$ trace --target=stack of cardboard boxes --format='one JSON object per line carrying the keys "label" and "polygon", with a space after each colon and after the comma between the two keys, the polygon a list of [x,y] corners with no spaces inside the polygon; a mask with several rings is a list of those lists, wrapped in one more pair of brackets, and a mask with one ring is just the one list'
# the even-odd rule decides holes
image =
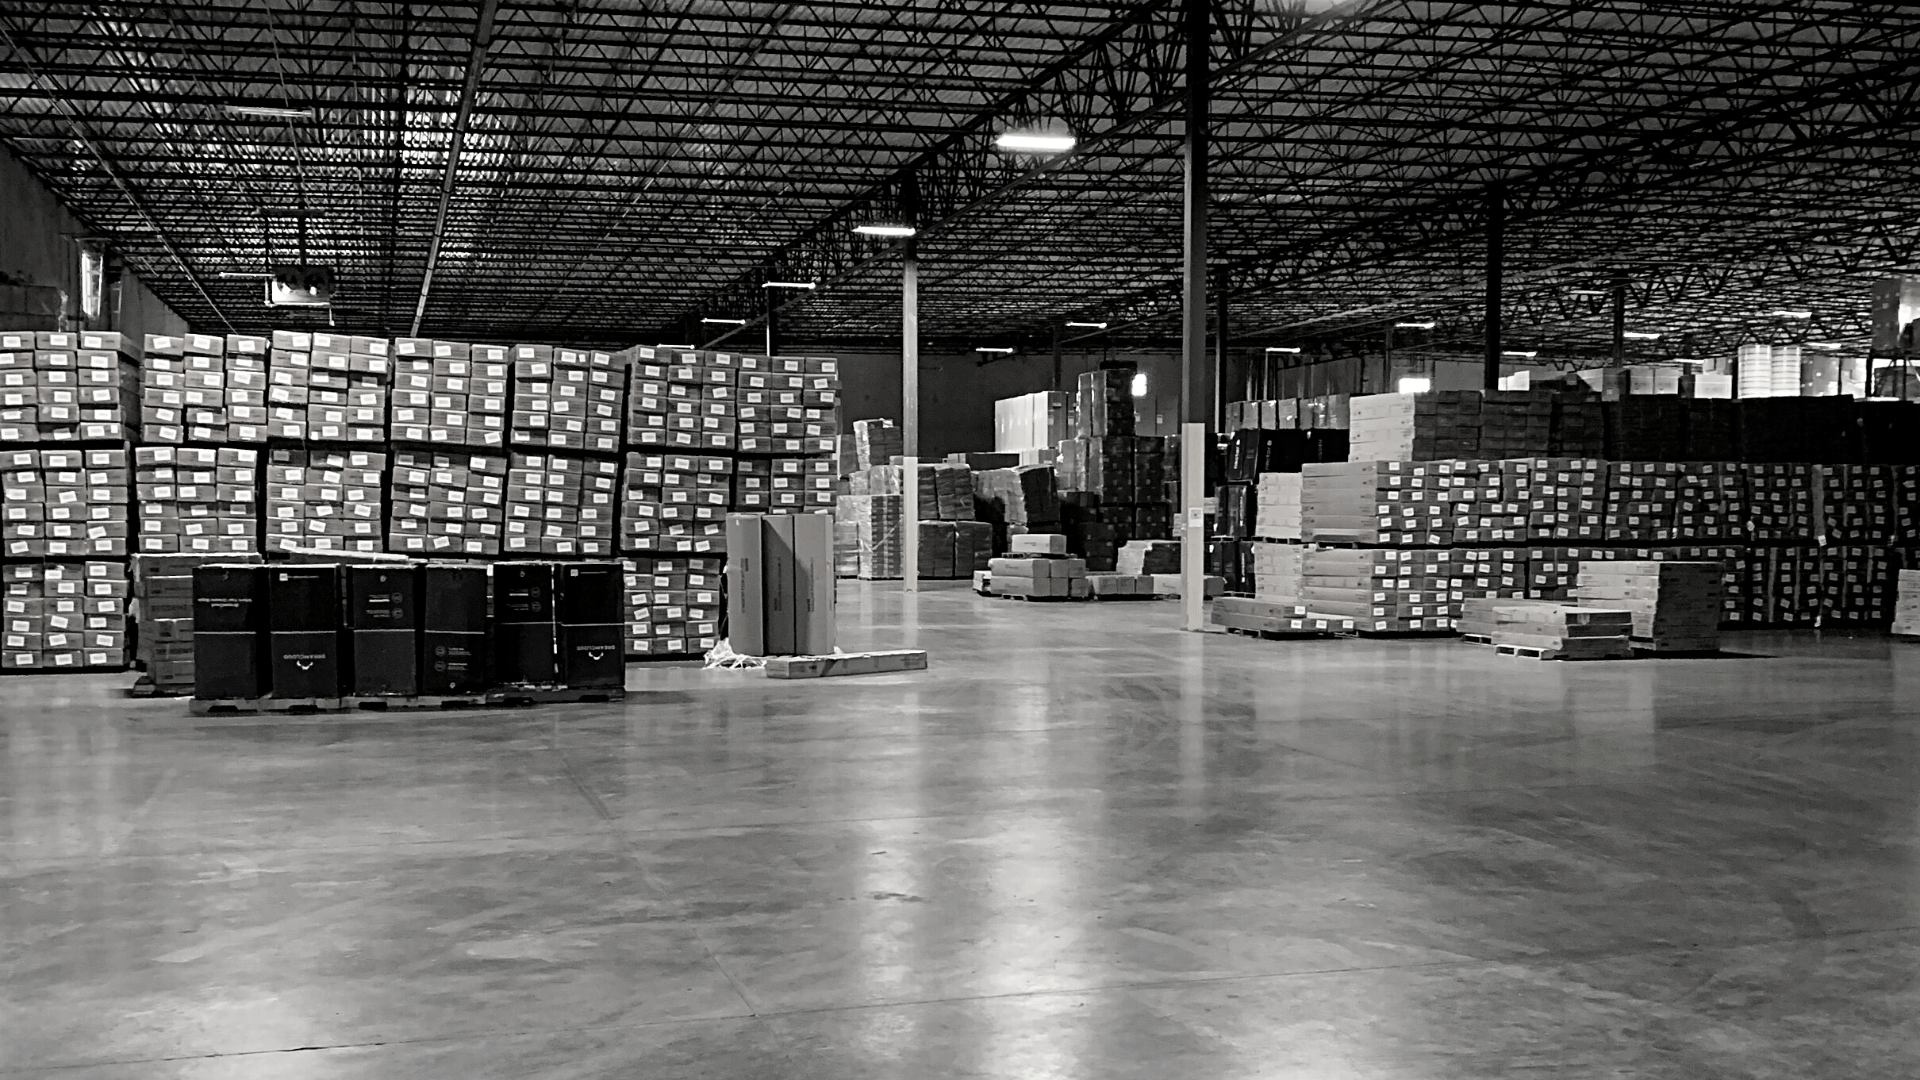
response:
{"label": "stack of cardboard boxes", "polygon": [[137,503],[134,550],[142,554],[255,554],[261,550],[259,489],[261,484],[260,448],[236,446],[218,447],[146,445],[133,448],[133,488]]}
{"label": "stack of cardboard boxes", "polygon": [[633,553],[653,552],[704,555],[725,552],[724,516],[734,500],[733,485],[737,480],[753,481],[755,493],[765,497],[767,475],[734,476],[736,466],[765,465],[716,454],[628,452],[621,480],[618,527],[622,551]]}
{"label": "stack of cardboard boxes", "polygon": [[507,347],[413,338],[394,339],[394,379],[391,403],[392,438],[395,442],[444,446],[463,446],[500,452],[505,446],[507,414],[512,398]]}
{"label": "stack of cardboard boxes", "polygon": [[507,459],[503,456],[398,450],[394,456],[389,492],[390,504],[386,551],[410,554],[440,556],[498,556],[505,527]]}
{"label": "stack of cardboard boxes", "polygon": [[620,480],[618,464],[611,460],[591,459],[559,454],[527,454],[515,452],[509,459],[502,551],[507,554],[582,555],[603,556],[611,554],[619,525]]}
{"label": "stack of cardboard boxes", "polygon": [[131,552],[130,491],[126,449],[92,449],[47,447],[42,449],[9,449],[0,452],[0,543],[0,554],[9,559],[57,559],[124,558]]}
{"label": "stack of cardboard boxes", "polygon": [[[389,339],[296,331],[273,331],[267,369],[267,437],[279,439],[352,444],[384,448],[387,440],[387,394],[393,370]],[[187,442],[224,441],[217,438],[203,439],[198,431],[190,427]]]}
{"label": "stack of cardboard boxes", "polygon": [[1349,458],[1353,461],[1426,461],[1474,457],[1480,452],[1481,398],[1479,391],[1440,391],[1420,394],[1384,394],[1355,397],[1350,402]]}
{"label": "stack of cardboard boxes", "polygon": [[126,667],[126,619],[129,588],[125,561],[73,562],[50,560],[43,562],[17,562],[0,567],[0,618],[0,667],[9,670],[38,670],[113,669]]}
{"label": "stack of cardboard boxes", "polygon": [[618,451],[621,439],[626,373],[610,353],[522,343],[511,348],[513,393],[510,435],[511,445],[556,450],[612,454]]}
{"label": "stack of cardboard boxes", "polygon": [[384,551],[388,524],[384,499],[388,458],[385,453],[366,450],[306,450],[274,446],[267,451],[264,509],[266,535],[263,546],[270,551],[319,550],[367,553]]}
{"label": "stack of cardboard boxes", "polygon": [[634,657],[701,655],[717,645],[722,608],[724,560],[716,556],[644,556],[622,560],[625,568],[626,654]]}
{"label": "stack of cardboard boxes", "polygon": [[116,332],[39,332],[0,332],[0,445],[97,441],[124,442],[138,432],[140,416],[140,383],[138,365],[123,353],[123,338]]}

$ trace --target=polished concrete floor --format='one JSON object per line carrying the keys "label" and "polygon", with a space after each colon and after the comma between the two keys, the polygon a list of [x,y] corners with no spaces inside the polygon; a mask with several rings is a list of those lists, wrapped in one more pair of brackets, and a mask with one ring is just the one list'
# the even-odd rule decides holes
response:
{"label": "polished concrete floor", "polygon": [[1505,659],[1454,641],[1269,642],[1179,632],[1174,604],[1041,605],[982,599],[950,586],[908,602],[895,586],[846,583],[841,623],[848,648],[920,645],[933,653],[928,672],[788,684],[745,673],[635,667],[625,705],[390,717],[190,719],[179,702],[128,702],[110,677],[0,678],[0,1076],[71,1079],[353,1078],[1178,1078],[1888,1078],[1920,1073],[1920,647],[1818,634],[1737,636],[1737,658],[1572,664]]}

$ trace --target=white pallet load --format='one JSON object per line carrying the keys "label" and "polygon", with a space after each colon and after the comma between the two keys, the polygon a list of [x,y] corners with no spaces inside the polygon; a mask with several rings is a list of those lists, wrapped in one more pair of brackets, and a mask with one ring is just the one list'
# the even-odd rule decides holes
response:
{"label": "white pallet load", "polygon": [[1771,350],[1772,362],[1772,397],[1797,397],[1802,395],[1803,377],[1802,348],[1798,345],[1774,345]]}
{"label": "white pallet load", "polygon": [[1635,648],[1660,652],[1713,652],[1719,649],[1719,623],[1723,607],[1724,569],[1718,562],[1644,561],[1582,562],[1574,595],[1582,606],[1628,610],[1633,616],[1632,638]]}
{"label": "white pallet load", "polygon": [[1920,570],[1900,570],[1898,578],[1898,589],[1891,632],[1896,635],[1906,637],[1920,637]]}
{"label": "white pallet load", "polygon": [[1260,473],[1257,482],[1254,536],[1264,539],[1301,540],[1301,508],[1302,474],[1294,473]]}
{"label": "white pallet load", "polygon": [[1769,344],[1743,344],[1737,351],[1736,393],[1739,399],[1767,398],[1773,396],[1772,348]]}
{"label": "white pallet load", "polygon": [[1495,622],[1490,640],[1497,649],[1548,659],[1625,659],[1633,654],[1628,635],[1635,617],[1626,610],[1521,601],[1494,605]]}
{"label": "white pallet load", "polygon": [[1256,599],[1284,603],[1300,603],[1304,572],[1304,555],[1306,548],[1299,544],[1268,543],[1256,541],[1251,545],[1254,577],[1254,594]]}

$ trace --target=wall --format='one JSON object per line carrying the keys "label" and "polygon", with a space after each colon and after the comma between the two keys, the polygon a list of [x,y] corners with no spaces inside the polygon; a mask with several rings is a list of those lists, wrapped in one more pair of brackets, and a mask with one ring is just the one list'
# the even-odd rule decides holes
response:
{"label": "wall", "polygon": [[[0,146],[0,279],[13,288],[0,287],[0,319],[21,327],[68,329],[80,327],[79,253],[73,239],[88,231],[8,150]],[[94,329],[117,329],[132,336],[136,351],[143,333],[185,333],[188,323],[128,272],[121,276],[120,303],[116,311],[110,306]]]}
{"label": "wall", "polygon": [[[1051,353],[1027,355],[981,365],[977,354],[924,354],[919,358],[921,458],[938,458],[954,452],[984,452],[993,450],[993,404],[996,400],[1052,389],[1071,390],[1080,372],[1096,369],[1102,359],[1133,360],[1148,377],[1149,396],[1137,400],[1138,431],[1142,434],[1171,434],[1178,425],[1179,358],[1165,353],[1065,352],[1062,357],[1060,385],[1056,387]],[[899,353],[833,353],[841,362],[845,422],[886,417],[899,422],[902,416],[901,361]],[[782,351],[805,356],[813,352],[803,346],[790,346]]]}

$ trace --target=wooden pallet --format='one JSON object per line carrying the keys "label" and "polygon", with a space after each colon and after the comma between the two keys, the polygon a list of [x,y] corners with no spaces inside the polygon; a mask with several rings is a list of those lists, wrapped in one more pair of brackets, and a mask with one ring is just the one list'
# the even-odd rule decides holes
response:
{"label": "wooden pallet", "polygon": [[127,696],[135,698],[152,698],[156,697],[175,698],[192,697],[192,688],[188,686],[165,690],[160,689],[148,675],[142,674],[126,691]]}
{"label": "wooden pallet", "polygon": [[1017,593],[993,592],[986,595],[1004,599],[1046,603],[1061,602],[1077,602],[1087,600],[1091,597],[1057,596],[1040,596]]}
{"label": "wooden pallet", "polygon": [[1381,630],[1357,629],[1352,632],[1359,637],[1383,639],[1418,639],[1459,638],[1458,632],[1451,630]]}
{"label": "wooden pallet", "polygon": [[1560,650],[1554,650],[1540,647],[1502,644],[1494,644],[1494,649],[1497,655],[1510,656],[1540,660],[1582,661],[1593,660],[1624,660],[1634,658],[1631,650],[1624,652],[1617,651],[1603,654],[1570,654]]}
{"label": "wooden pallet", "polygon": [[343,707],[343,699],[338,697],[320,698],[283,698],[264,697],[252,699],[190,699],[188,705],[190,714],[198,716],[260,714],[273,713],[298,715],[340,711]]}
{"label": "wooden pallet", "polygon": [[485,703],[490,706],[586,703],[607,703],[623,701],[625,697],[625,688],[611,688],[508,687],[491,690],[485,696]]}
{"label": "wooden pallet", "polygon": [[430,710],[453,710],[486,707],[486,695],[481,693],[466,695],[429,695],[419,696],[355,695],[342,698],[345,708],[373,711]]}

